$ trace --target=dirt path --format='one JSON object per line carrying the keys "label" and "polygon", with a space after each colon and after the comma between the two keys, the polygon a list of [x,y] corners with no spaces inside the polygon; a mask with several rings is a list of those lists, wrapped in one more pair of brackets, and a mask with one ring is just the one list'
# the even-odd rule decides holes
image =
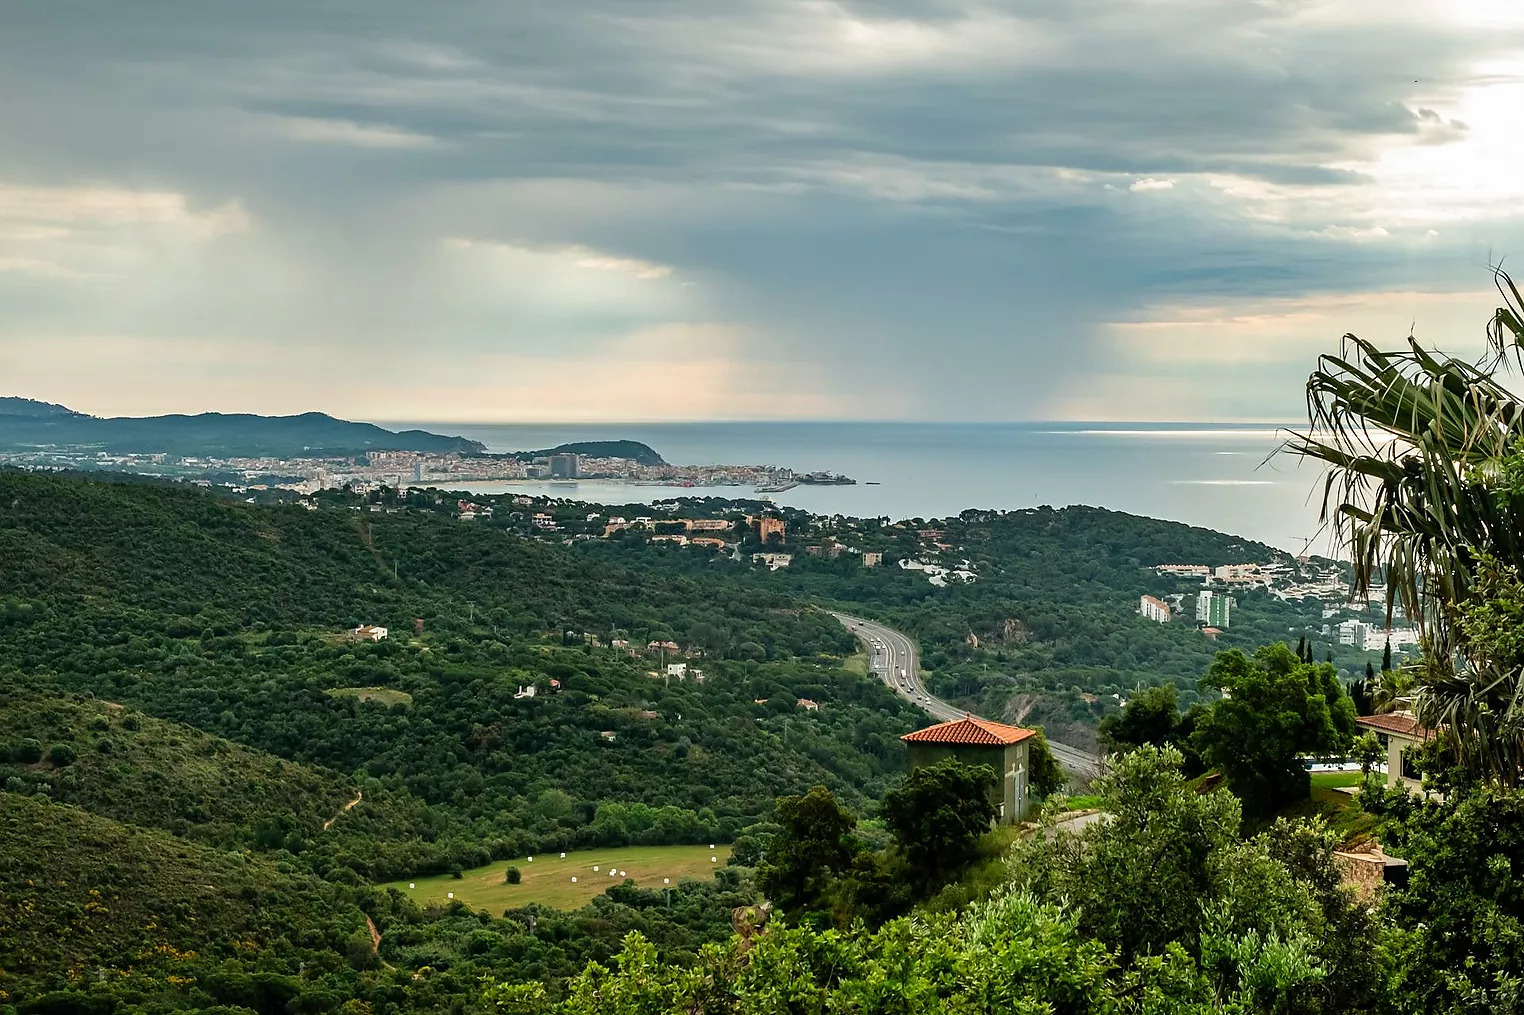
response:
{"label": "dirt path", "polygon": [[[363,792],[357,788],[355,797],[344,805],[340,811],[331,818],[324,822],[322,829],[325,831],[329,829],[342,814],[350,810],[362,801],[363,796]],[[372,931],[374,934],[374,927]]]}
{"label": "dirt path", "polygon": [[[369,915],[365,913],[365,920],[369,931],[373,953],[380,959],[379,948],[382,937],[373,920]],[[381,958],[380,963],[383,968],[389,971],[395,971],[396,967]]]}

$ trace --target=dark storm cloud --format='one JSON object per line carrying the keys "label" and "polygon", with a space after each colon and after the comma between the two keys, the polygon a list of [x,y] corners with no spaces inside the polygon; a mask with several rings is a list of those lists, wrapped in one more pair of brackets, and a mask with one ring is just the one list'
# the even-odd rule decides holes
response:
{"label": "dark storm cloud", "polygon": [[[1454,140],[1466,128],[1431,110],[1466,85],[1476,59],[1517,40],[1335,3],[1077,2],[578,0],[462,3],[89,3],[13,2],[0,18],[0,186],[107,186],[181,193],[198,213],[234,202],[250,216],[248,249],[209,256],[163,299],[122,305],[105,298],[78,326],[205,339],[512,348],[534,336],[571,356],[596,354],[601,330],[659,315],[740,323],[788,362],[900,392],[904,413],[951,416],[1028,416],[1055,387],[1106,367],[1096,329],[1156,301],[1196,294],[1271,295],[1410,282],[1433,271],[1405,255],[1306,238],[1337,221],[1246,214],[1226,190],[1174,181],[1219,176],[1279,191],[1356,191],[1372,182],[1362,166],[1389,143]],[[588,247],[593,263],[653,262],[693,280],[702,303],[541,318],[456,297],[437,245],[452,236],[540,250]],[[67,302],[30,256],[11,256],[27,279],[1,277],[34,327]]]}

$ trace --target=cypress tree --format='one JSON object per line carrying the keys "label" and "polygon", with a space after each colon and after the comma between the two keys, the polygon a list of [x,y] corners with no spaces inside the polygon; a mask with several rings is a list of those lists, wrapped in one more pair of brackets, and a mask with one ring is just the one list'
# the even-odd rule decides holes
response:
{"label": "cypress tree", "polygon": [[1385,644],[1383,656],[1382,670],[1388,672],[1392,670],[1392,647],[1389,638]]}

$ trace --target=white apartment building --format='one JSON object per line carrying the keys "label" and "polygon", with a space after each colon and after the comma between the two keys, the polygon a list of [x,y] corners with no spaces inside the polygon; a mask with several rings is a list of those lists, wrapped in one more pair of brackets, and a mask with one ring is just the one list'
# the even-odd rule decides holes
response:
{"label": "white apartment building", "polygon": [[1170,621],[1172,614],[1169,604],[1150,595],[1142,595],[1140,599],[1138,612],[1147,619],[1159,623],[1165,623]]}
{"label": "white apartment building", "polygon": [[1362,621],[1351,619],[1340,623],[1334,628],[1338,644],[1357,647],[1364,651],[1368,633],[1372,626]]}
{"label": "white apartment building", "polygon": [[1221,592],[1203,590],[1196,595],[1196,622],[1218,629],[1228,629],[1231,623],[1231,609],[1234,604],[1233,598]]}
{"label": "white apartment building", "polygon": [[[1382,651],[1388,643],[1396,650],[1420,644],[1417,628],[1405,627],[1387,629],[1356,621],[1347,621],[1338,625],[1339,644],[1351,644],[1365,651]],[[1353,640],[1345,641],[1345,627],[1352,628]]]}
{"label": "white apartment building", "polygon": [[1226,629],[1233,623],[1233,596],[1217,591],[1212,591],[1203,589],[1196,594],[1196,623],[1203,623],[1211,628]]}

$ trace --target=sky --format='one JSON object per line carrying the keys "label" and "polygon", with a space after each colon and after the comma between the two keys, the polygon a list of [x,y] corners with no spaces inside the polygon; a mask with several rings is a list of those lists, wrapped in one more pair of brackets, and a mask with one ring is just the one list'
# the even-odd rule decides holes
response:
{"label": "sky", "polygon": [[9,0],[0,7],[0,390],[102,414],[325,411],[357,419],[463,421],[790,419],[1282,421],[1300,416],[1307,371],[1348,332],[1395,344],[1409,334],[1454,353],[1476,351],[1496,297],[1489,264],[1523,256],[1524,5],[1507,0],[561,0],[206,3],[202,0]]}

